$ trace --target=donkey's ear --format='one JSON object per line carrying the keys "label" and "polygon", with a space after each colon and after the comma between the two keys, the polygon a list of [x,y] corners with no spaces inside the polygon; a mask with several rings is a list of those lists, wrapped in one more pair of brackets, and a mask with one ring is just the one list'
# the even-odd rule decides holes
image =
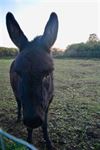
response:
{"label": "donkey's ear", "polygon": [[58,18],[56,14],[57,13],[52,12],[54,13],[51,13],[50,17],[46,25],[43,36],[42,35],[44,45],[49,49],[54,43],[57,37],[58,29]]}
{"label": "donkey's ear", "polygon": [[11,39],[15,45],[19,48],[20,48],[20,50],[26,45],[28,41],[26,37],[20,27],[12,14],[13,13],[8,12],[6,16],[6,23],[8,32]]}

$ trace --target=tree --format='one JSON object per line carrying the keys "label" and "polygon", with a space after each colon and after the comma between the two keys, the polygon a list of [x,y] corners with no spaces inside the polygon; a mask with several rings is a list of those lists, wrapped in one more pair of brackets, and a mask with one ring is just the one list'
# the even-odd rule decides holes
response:
{"label": "tree", "polygon": [[90,34],[87,42],[98,42],[99,40],[98,36],[94,33],[92,34]]}

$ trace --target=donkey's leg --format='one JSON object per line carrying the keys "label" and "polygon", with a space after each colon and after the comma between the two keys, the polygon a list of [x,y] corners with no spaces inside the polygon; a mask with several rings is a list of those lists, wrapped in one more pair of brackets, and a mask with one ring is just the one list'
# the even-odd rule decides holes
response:
{"label": "donkey's leg", "polygon": [[32,145],[32,135],[33,129],[32,128],[28,128],[27,126],[28,137],[27,138],[27,142],[31,143]]}
{"label": "donkey's leg", "polygon": [[17,122],[20,122],[21,120],[21,101],[17,98],[16,97],[17,105],[17,111],[18,109],[17,116]]}
{"label": "donkey's leg", "polygon": [[43,133],[43,137],[46,143],[46,146],[48,150],[54,150],[55,149],[49,137],[48,130],[47,129],[48,123],[47,125],[47,120],[48,112],[46,112],[45,117],[45,121],[42,126]]}

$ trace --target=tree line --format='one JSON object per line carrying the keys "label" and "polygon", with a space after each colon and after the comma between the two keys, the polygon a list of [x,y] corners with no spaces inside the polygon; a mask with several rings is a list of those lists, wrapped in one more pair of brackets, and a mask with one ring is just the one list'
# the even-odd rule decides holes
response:
{"label": "tree line", "polygon": [[15,57],[18,53],[18,49],[14,48],[0,47],[0,58],[5,57]]}
{"label": "tree line", "polygon": [[100,58],[100,42],[88,42],[86,43],[81,43],[69,45],[66,49],[63,55],[63,56],[68,57],[70,57],[79,58],[77,57],[81,58],[79,57],[84,58]]}
{"label": "tree line", "polygon": [[[100,41],[96,34],[95,33],[91,34],[90,34],[88,39],[87,42],[83,43],[84,42],[72,44],[67,46],[67,47],[63,52],[62,49],[56,48],[52,48],[52,53],[53,57],[58,58],[64,58],[68,57],[77,58],[100,58]],[[14,48],[12,48],[0,47],[0,58],[3,57],[15,57],[18,53],[18,49]]]}
{"label": "tree line", "polygon": [[[100,41],[98,37],[95,33],[91,34],[90,34],[88,39],[87,42],[83,43],[84,42],[72,44],[67,46],[68,47],[64,50],[63,55],[61,54],[60,56],[58,52],[58,57],[63,57],[67,58],[65,57],[80,58],[100,58]],[[57,50],[56,52],[56,57],[57,55]]]}

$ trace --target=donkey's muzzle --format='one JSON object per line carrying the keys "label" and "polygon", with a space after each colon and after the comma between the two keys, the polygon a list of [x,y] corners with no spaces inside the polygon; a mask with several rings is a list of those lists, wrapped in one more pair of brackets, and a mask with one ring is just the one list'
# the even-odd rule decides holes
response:
{"label": "donkey's muzzle", "polygon": [[41,116],[36,116],[32,119],[28,118],[24,118],[24,120],[23,121],[26,126],[32,128],[36,128],[42,125],[43,124],[43,120],[39,117]]}

